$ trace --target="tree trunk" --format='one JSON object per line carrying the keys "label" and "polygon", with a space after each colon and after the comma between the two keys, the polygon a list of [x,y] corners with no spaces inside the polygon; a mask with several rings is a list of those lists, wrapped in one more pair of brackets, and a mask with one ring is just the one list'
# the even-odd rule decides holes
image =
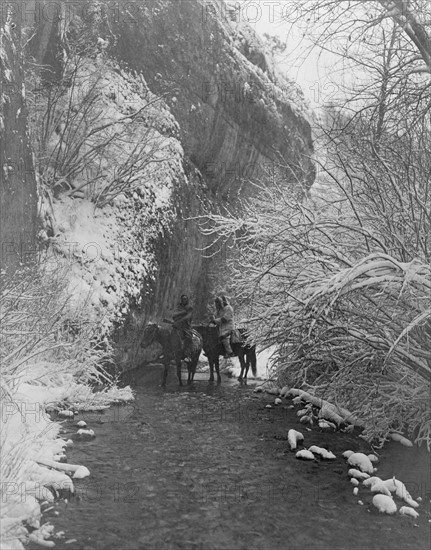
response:
{"label": "tree trunk", "polygon": [[20,17],[3,13],[0,29],[0,218],[1,268],[15,269],[20,263],[26,264],[35,260],[36,252],[37,186],[27,125],[27,112],[25,102],[24,73],[24,65]]}

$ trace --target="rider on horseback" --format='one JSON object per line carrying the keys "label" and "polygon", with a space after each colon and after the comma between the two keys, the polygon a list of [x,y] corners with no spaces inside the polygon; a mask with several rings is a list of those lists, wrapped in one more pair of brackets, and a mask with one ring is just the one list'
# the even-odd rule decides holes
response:
{"label": "rider on horseback", "polygon": [[225,357],[230,357],[234,356],[230,342],[231,334],[234,329],[234,314],[233,309],[224,295],[220,297],[216,297],[215,301],[216,311],[216,316],[211,316],[211,321],[217,325],[219,330],[219,336],[223,344],[226,353]]}
{"label": "rider on horseback", "polygon": [[193,309],[189,303],[189,299],[187,295],[183,294],[173,314],[173,326],[178,332],[180,336],[183,347],[183,353],[185,356],[190,355],[193,349],[192,315]]}

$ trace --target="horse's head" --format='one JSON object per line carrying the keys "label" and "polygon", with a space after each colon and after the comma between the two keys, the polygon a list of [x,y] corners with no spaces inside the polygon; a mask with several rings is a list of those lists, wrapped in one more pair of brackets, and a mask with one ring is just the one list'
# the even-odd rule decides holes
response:
{"label": "horse's head", "polygon": [[143,334],[142,343],[141,342],[142,347],[148,347],[156,341],[158,340],[159,330],[159,326],[155,323],[148,323],[144,330]]}

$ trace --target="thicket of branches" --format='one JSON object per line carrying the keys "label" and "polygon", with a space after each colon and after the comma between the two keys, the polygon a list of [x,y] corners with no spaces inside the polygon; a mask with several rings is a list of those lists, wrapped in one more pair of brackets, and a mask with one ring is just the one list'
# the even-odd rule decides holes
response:
{"label": "thicket of branches", "polygon": [[[2,364],[1,385],[11,391],[30,367],[35,376],[42,376],[46,382],[55,380],[59,383],[63,377],[72,375],[81,383],[110,383],[111,379],[104,374],[103,365],[111,361],[112,350],[107,342],[101,340],[98,324],[90,322],[83,311],[84,303],[77,307],[71,305],[67,290],[68,278],[68,266],[41,259],[40,264],[23,267],[11,277],[2,273],[0,279],[0,302],[1,348],[0,359]],[[31,383],[42,383],[34,378]]]}
{"label": "thicket of branches", "polygon": [[429,393],[431,377],[431,310],[429,306],[431,287],[431,271],[429,265],[418,258],[401,261],[388,253],[380,243],[381,238],[362,219],[360,224],[354,212],[344,205],[344,212],[317,199],[311,204],[300,203],[294,197],[290,198],[285,188],[263,191],[259,199],[245,207],[244,217],[210,216],[203,228],[207,234],[221,236],[236,249],[236,258],[231,262],[232,290],[243,316],[247,317],[249,329],[258,346],[276,346],[275,365],[280,383],[312,389],[315,393],[348,409],[366,423],[365,437],[383,439],[392,429],[405,430],[417,440],[431,444],[431,425],[429,415]]}
{"label": "thicket of branches", "polygon": [[[130,387],[118,388],[114,379],[103,370],[113,357],[109,343],[101,339],[99,322],[89,322],[85,311],[85,302],[75,306],[71,303],[68,287],[70,266],[55,263],[52,259],[41,258],[32,265],[21,266],[13,275],[0,271],[0,392],[2,408],[2,427],[0,431],[0,475],[3,483],[19,484],[23,487],[21,495],[11,495],[2,499],[1,548],[25,548],[18,542],[28,540],[27,526],[39,527],[39,506],[34,497],[35,483],[31,475],[34,462],[53,455],[53,440],[59,437],[60,423],[50,421],[44,410],[66,409],[79,410],[98,410],[108,407],[111,403],[130,401],[133,397]],[[44,501],[49,490],[44,482],[43,492],[36,489],[36,500]]]}
{"label": "thicket of branches", "polygon": [[260,197],[245,204],[242,216],[209,216],[202,224],[203,232],[235,250],[231,263],[232,291],[249,323],[250,334],[259,345],[274,345],[276,373],[281,384],[297,385],[348,409],[365,424],[364,437],[382,443],[392,429],[404,431],[416,441],[431,447],[431,422],[429,400],[431,377],[431,271],[430,267],[431,211],[430,177],[431,103],[429,20],[416,10],[421,2],[375,1],[343,1],[317,2],[310,0],[297,5],[302,22],[310,14],[319,45],[330,49],[334,43],[345,59],[363,75],[342,102],[327,107],[318,142],[320,149],[318,186],[308,199],[298,200],[288,182],[280,182],[270,189],[261,189]]}
{"label": "thicket of branches", "polygon": [[[133,86],[137,95],[125,102],[118,87],[107,79],[108,74],[122,73],[120,67],[108,58],[104,51],[93,45],[84,43],[85,34],[68,42],[63,61],[62,74],[59,78],[46,78],[50,71],[45,67],[30,64],[27,73],[28,102],[30,109],[30,128],[35,149],[36,165],[44,191],[53,196],[63,193],[73,197],[84,197],[93,201],[97,207],[103,207],[122,193],[128,194],[144,188],[152,166],[168,160],[163,138],[157,130],[157,116],[153,106],[162,99],[149,93],[144,83],[135,78]],[[126,81],[132,77],[123,71],[122,76]]]}

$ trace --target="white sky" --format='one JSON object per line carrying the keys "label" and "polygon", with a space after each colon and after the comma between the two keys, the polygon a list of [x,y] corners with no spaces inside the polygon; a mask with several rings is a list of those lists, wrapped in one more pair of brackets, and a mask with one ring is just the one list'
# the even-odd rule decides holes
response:
{"label": "white sky", "polygon": [[248,22],[261,36],[265,33],[279,37],[282,42],[287,42],[287,49],[282,57],[277,57],[278,64],[288,77],[297,82],[303,90],[305,96],[315,106],[321,105],[330,101],[339,91],[340,87],[350,76],[343,70],[342,60],[337,56],[316,48],[306,56],[307,48],[312,44],[297,26],[293,26],[287,10],[289,4],[289,0],[232,0],[231,4],[237,4],[241,6],[240,15],[243,21]]}

